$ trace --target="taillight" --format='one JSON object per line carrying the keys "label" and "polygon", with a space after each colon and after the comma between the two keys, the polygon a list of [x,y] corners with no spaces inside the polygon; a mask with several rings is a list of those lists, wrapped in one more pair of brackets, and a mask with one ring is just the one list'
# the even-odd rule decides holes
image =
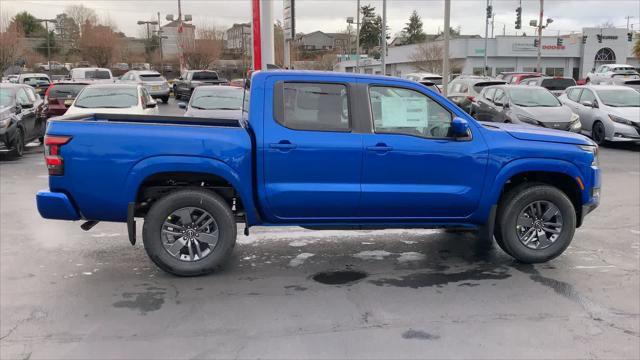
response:
{"label": "taillight", "polygon": [[44,140],[45,146],[45,162],[48,169],[49,175],[64,175],[64,160],[60,154],[60,148],[71,140],[71,136],[53,136],[47,135]]}
{"label": "taillight", "polygon": [[475,100],[475,96],[470,96],[472,95],[466,97],[469,101],[474,102]]}
{"label": "taillight", "polygon": [[44,94],[45,102],[47,102],[48,96],[51,90],[54,86],[54,85],[52,82],[48,87]]}

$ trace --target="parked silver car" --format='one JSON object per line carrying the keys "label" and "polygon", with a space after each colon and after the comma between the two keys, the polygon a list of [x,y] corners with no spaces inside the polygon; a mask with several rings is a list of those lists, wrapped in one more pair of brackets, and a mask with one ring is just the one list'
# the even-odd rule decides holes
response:
{"label": "parked silver car", "polygon": [[157,99],[161,99],[163,103],[167,103],[169,98],[170,87],[166,79],[161,74],[156,71],[148,70],[133,70],[124,74],[119,81],[121,83],[132,83],[144,86],[152,97]]}
{"label": "parked silver car", "polygon": [[625,141],[640,142],[640,93],[628,87],[612,85],[587,86],[569,87],[564,94],[560,96],[559,100],[568,106],[579,115],[584,133],[591,136],[596,143],[602,144],[606,141]]}
{"label": "parked silver car", "polygon": [[553,129],[580,132],[581,126],[578,116],[569,107],[564,105],[548,90],[542,87],[535,86],[507,85],[487,86],[475,100],[473,112],[475,118],[481,121],[520,123],[540,126]]}

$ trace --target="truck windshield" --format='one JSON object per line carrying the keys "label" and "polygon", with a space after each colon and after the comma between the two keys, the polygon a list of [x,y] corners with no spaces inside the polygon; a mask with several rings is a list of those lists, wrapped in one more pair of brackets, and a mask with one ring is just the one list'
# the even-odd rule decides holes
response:
{"label": "truck windshield", "polygon": [[510,89],[509,93],[512,102],[516,105],[526,107],[558,107],[562,105],[555,96],[546,89],[534,89],[525,87],[523,88],[514,88]]}
{"label": "truck windshield", "polygon": [[210,90],[206,90],[201,88],[196,90],[191,101],[191,107],[198,109],[211,110],[238,110],[242,109],[243,94],[244,90],[239,88],[234,88],[230,87],[221,91],[220,89]]}
{"label": "truck windshield", "polygon": [[615,107],[640,107],[640,93],[632,89],[613,89],[609,90],[596,90],[601,100],[605,105]]}
{"label": "truck windshield", "polygon": [[138,103],[138,89],[133,88],[95,87],[97,88],[85,88],[79,95],[74,105],[75,107],[86,108],[127,108],[136,106]]}

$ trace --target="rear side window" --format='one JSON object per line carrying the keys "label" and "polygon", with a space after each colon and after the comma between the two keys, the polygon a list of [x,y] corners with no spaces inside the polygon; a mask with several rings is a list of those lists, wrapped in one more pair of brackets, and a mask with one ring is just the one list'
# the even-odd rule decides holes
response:
{"label": "rear side window", "polygon": [[581,89],[579,88],[575,88],[567,90],[567,98],[575,102],[578,102],[580,97]]}
{"label": "rear side window", "polygon": [[562,78],[558,79],[554,78],[555,79],[544,79],[541,84],[541,86],[549,90],[564,90],[568,87],[573,86],[577,85],[576,84],[575,80],[567,78],[566,79]]}
{"label": "rear side window", "polygon": [[583,102],[588,101],[593,103],[596,99],[595,96],[591,90],[585,89],[582,92],[580,99],[580,102]]}
{"label": "rear side window", "polygon": [[278,104],[280,95],[275,97],[276,106],[283,106],[283,111],[276,115],[277,121],[282,125],[288,128],[298,130],[325,131],[350,131],[348,95],[347,87],[342,84],[314,83],[284,83],[282,87],[276,85],[276,91],[282,91],[281,95],[283,104]]}
{"label": "rear side window", "polygon": [[86,85],[82,84],[56,84],[50,89],[48,96],[50,98],[75,98],[78,94]]}
{"label": "rear side window", "polygon": [[213,72],[194,72],[192,76],[192,80],[218,80],[218,76],[217,73]]}
{"label": "rear side window", "polygon": [[484,93],[484,98],[489,100],[491,101],[495,93],[496,89],[494,88],[488,88]]}

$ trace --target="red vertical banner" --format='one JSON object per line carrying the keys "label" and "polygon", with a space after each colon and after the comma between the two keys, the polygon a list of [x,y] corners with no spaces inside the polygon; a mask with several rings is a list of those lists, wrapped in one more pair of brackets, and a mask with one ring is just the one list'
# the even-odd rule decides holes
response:
{"label": "red vertical banner", "polygon": [[262,66],[261,36],[260,13],[260,0],[252,0],[252,13],[253,21],[252,25],[253,37],[253,70],[256,71],[261,70]]}

